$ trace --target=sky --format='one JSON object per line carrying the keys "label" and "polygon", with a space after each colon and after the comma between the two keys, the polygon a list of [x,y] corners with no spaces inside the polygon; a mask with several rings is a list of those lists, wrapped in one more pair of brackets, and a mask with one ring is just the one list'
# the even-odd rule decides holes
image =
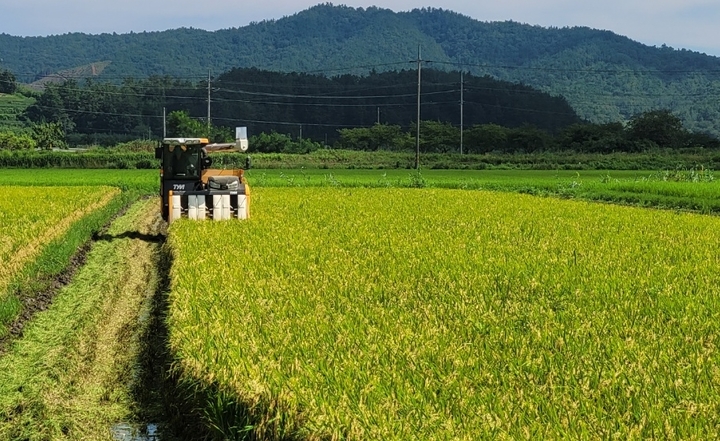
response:
{"label": "sky", "polygon": [[[399,12],[425,7],[440,8],[457,12],[481,21],[503,21],[508,20],[547,27],[585,26],[614,32],[651,46],[667,45],[677,49],[684,48],[720,57],[720,1],[713,0],[432,0],[352,0],[333,4],[355,7],[375,6]],[[158,31],[183,27],[191,27],[210,31],[244,26],[250,23],[289,16],[318,4],[320,0],[267,0],[253,1],[225,0],[127,0],[117,1],[95,0],[0,0],[0,32],[16,36],[43,36],[79,32],[92,34]]]}

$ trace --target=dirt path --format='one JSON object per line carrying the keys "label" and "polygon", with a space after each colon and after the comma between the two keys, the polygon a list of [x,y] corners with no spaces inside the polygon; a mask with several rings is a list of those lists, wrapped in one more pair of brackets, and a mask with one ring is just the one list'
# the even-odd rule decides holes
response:
{"label": "dirt path", "polygon": [[124,439],[123,427],[136,427],[140,420],[159,417],[158,394],[152,390],[152,385],[163,372],[165,361],[156,346],[163,343],[157,340],[159,317],[158,297],[162,293],[166,269],[161,265],[162,223],[159,217],[157,200],[153,199],[137,202],[103,234],[97,236],[83,266],[78,270],[69,284],[60,290],[50,308],[40,313],[26,326],[22,336],[15,341],[0,358],[0,439]]}

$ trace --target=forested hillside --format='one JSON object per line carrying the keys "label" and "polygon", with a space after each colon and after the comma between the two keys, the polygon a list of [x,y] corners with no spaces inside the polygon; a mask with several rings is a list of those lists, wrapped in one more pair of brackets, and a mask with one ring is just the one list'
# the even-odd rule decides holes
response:
{"label": "forested hillside", "polygon": [[[273,72],[247,68],[231,70],[213,79],[211,91],[211,121],[214,125],[230,128],[246,125],[251,134],[278,132],[298,138],[311,138],[317,141],[335,141],[340,130],[372,126],[377,123],[395,125],[408,130],[417,120],[417,73],[410,70],[374,73],[365,76],[345,75],[330,78],[320,75]],[[143,80],[125,80],[119,85],[96,81],[78,82],[73,80],[49,85],[23,116],[33,123],[52,122],[60,124],[66,133],[79,136],[87,142],[100,142],[104,136],[116,140],[118,135],[131,138],[163,135],[162,110],[187,112],[191,118],[207,121],[208,93],[206,80],[194,82],[162,77],[153,77]],[[424,75],[421,119],[459,126],[461,91],[465,127],[491,123],[510,128],[532,126],[545,132],[554,133],[581,120],[566,100],[525,86],[467,74],[461,79],[460,73],[426,69]]]}
{"label": "forested hillside", "polygon": [[399,13],[377,8],[360,9],[322,4],[286,18],[261,22],[242,27],[211,32],[195,29],[183,29],[144,33],[88,35],[79,33],[47,37],[16,37],[0,34],[0,67],[12,70],[21,82],[30,83],[54,72],[102,62],[105,69],[95,73],[109,80],[168,75],[196,82],[212,71],[216,75],[234,68],[248,67],[286,72],[322,73],[328,76],[409,69],[416,65],[418,45],[422,46],[423,65],[448,70],[465,70],[479,76],[487,74],[500,79],[523,83],[566,98],[581,116],[595,122],[628,121],[634,114],[655,109],[669,109],[682,118],[687,129],[720,134],[720,59],[691,51],[649,47],[610,32],[583,28],[545,28],[510,22],[482,22],[446,10],[428,9]]}
{"label": "forested hillside", "polygon": [[74,80],[48,85],[16,120],[24,126],[24,131],[0,132],[0,150],[48,149],[67,146],[115,145],[119,142],[168,136],[188,137],[203,136],[217,142],[232,142],[234,126],[247,126],[254,151],[270,153],[306,153],[329,147],[351,150],[415,151],[418,139],[422,153],[536,153],[551,152],[600,153],[716,150],[719,146],[717,137],[687,130],[680,119],[667,110],[645,112],[634,117],[625,125],[618,122],[602,124],[583,122],[565,100],[526,86],[468,74],[425,69],[421,97],[421,139],[415,138],[417,117],[417,72],[409,70],[328,77],[321,75],[276,72],[245,68],[231,70],[212,80],[195,83],[170,77],[153,77],[143,80],[124,79],[121,84],[88,80],[81,84]]}
{"label": "forested hillside", "polygon": [[[690,129],[718,133],[720,112],[720,59],[691,51],[649,47],[608,31],[601,31],[584,28],[547,29],[510,22],[483,24],[457,14],[414,11],[408,14],[426,35],[432,36],[452,59],[473,65],[470,70],[508,80],[522,82],[549,92],[564,95],[582,116],[596,122],[626,121],[630,116],[652,109],[668,108],[682,118]],[[474,45],[470,41],[483,42]]]}

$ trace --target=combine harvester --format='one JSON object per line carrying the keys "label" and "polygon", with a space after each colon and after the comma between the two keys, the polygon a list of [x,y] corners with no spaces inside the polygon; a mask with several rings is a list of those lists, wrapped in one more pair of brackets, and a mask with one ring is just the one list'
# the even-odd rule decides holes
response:
{"label": "combine harvester", "polygon": [[[210,144],[207,138],[164,138],[160,146],[156,148],[156,158],[161,160],[160,187],[162,218],[168,222],[184,217],[194,220],[213,219],[211,220],[245,219],[249,217],[249,203],[250,189],[245,179],[243,169],[211,169],[212,160],[208,153],[219,152],[247,151],[248,143],[244,128],[237,128],[236,133],[236,142],[225,144]],[[246,168],[250,165],[247,157]]]}

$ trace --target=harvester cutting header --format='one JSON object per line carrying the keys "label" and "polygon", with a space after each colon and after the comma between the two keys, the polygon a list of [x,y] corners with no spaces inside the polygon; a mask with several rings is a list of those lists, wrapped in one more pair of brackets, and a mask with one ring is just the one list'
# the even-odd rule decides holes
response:
{"label": "harvester cutting header", "polygon": [[245,219],[249,217],[249,204],[250,188],[246,181],[243,169],[211,169],[212,162],[211,153],[218,152],[247,151],[248,145],[246,137],[239,135],[244,132],[238,131],[236,143],[228,144],[210,144],[207,138],[165,138],[156,150],[156,158],[161,159],[160,185],[162,218],[169,222],[184,217],[195,220],[210,219],[214,220],[237,219]]}

